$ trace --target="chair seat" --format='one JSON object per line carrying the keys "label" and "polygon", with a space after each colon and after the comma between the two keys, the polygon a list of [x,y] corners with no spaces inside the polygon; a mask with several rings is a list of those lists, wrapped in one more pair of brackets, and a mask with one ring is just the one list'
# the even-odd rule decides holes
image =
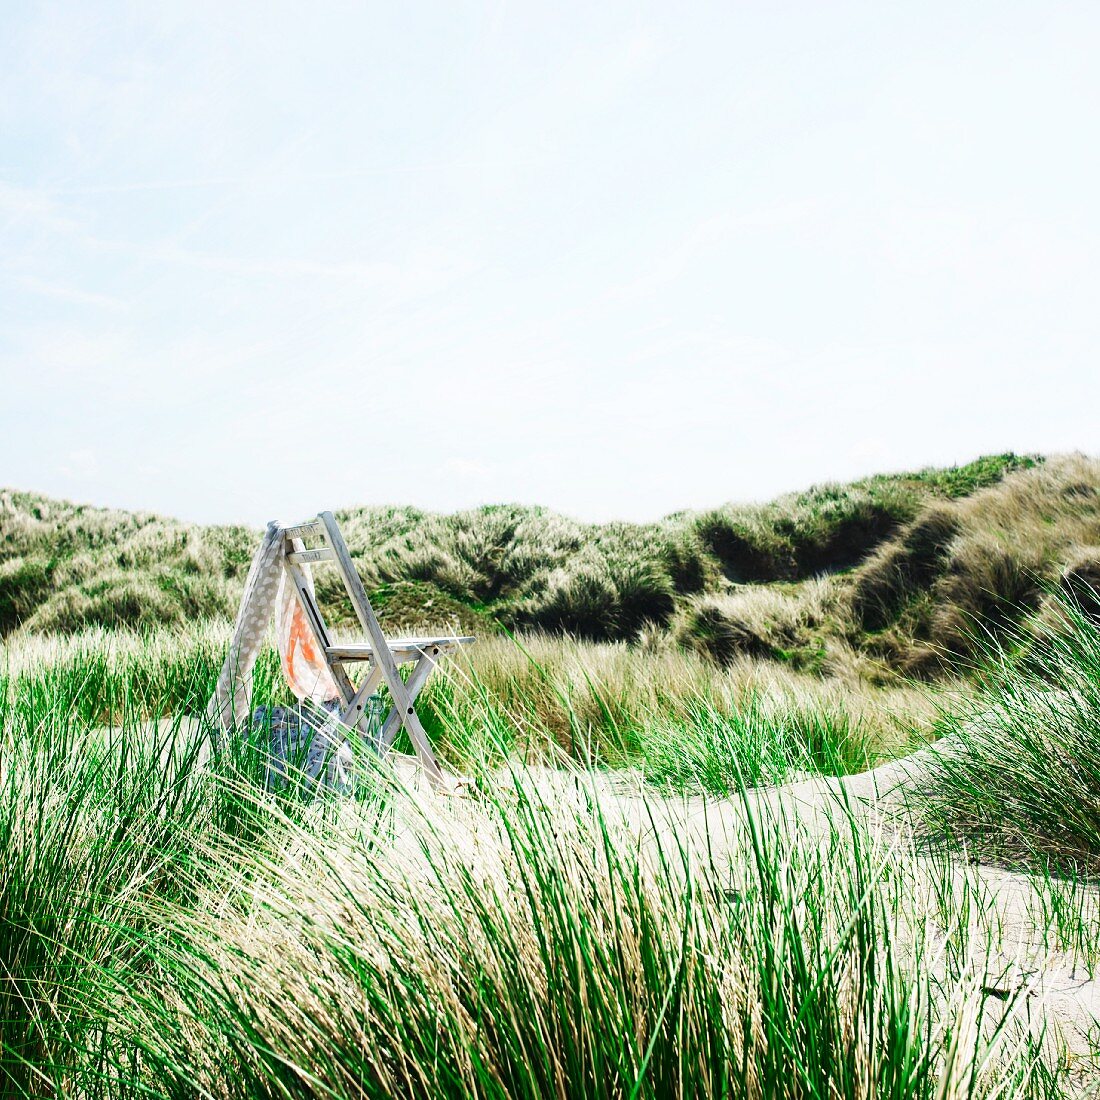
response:
{"label": "chair seat", "polygon": [[[424,637],[397,639],[387,639],[388,646],[396,662],[405,663],[419,659],[424,654],[434,656],[474,642],[476,638],[468,636],[463,637],[448,636],[444,637]],[[334,644],[326,648],[327,655],[334,660],[343,661],[370,661],[373,656],[373,646],[368,643]]]}

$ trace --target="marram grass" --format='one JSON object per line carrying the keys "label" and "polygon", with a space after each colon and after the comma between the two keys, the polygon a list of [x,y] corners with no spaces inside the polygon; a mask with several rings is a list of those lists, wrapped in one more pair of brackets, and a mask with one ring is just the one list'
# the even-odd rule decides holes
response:
{"label": "marram grass", "polygon": [[614,813],[603,812],[582,774],[571,803],[543,801],[519,772],[512,782],[488,789],[482,804],[427,812],[397,792],[391,816],[347,814],[324,828],[276,822],[266,850],[249,855],[247,889],[233,879],[202,899],[200,912],[177,909],[160,915],[154,949],[165,969],[152,985],[135,985],[124,1015],[126,1032],[147,1037],[142,1062],[153,1077],[175,1089],[194,1083],[216,1096],[694,1097],[899,1097],[978,1096],[997,1086],[1027,1096],[1034,1048],[1008,1023],[991,1018],[979,984],[969,973],[943,986],[907,966],[913,948],[897,949],[889,854],[867,846],[857,829],[837,831],[820,847],[788,822],[752,818],[721,870],[674,841],[641,853]]}
{"label": "marram grass", "polygon": [[[386,625],[396,633],[420,625],[488,635],[500,624],[607,641],[626,641],[673,623],[720,658],[731,648],[812,665],[822,639],[808,636],[808,616],[792,609],[792,631],[755,633],[756,613],[743,618],[744,604],[720,598],[730,585],[799,582],[858,566],[931,504],[961,500],[1037,471],[1036,456],[991,455],[960,467],[875,476],[845,485],[822,484],[766,504],[729,505],[703,513],[681,512],[651,524],[585,524],[540,508],[498,504],[445,516],[406,507],[351,508],[336,514],[360,570]],[[201,527],[158,516],[93,508],[0,488],[0,637],[16,631],[69,632],[90,626],[149,628],[225,618],[234,612],[259,532],[238,526]],[[323,605],[343,592],[333,572],[319,570],[318,593]],[[843,623],[813,623],[813,632],[835,632]],[[1061,487],[1044,484],[1040,495],[1048,497]],[[345,620],[351,609],[340,599]]]}
{"label": "marram grass", "polygon": [[945,834],[966,843],[976,855],[1093,878],[1100,872],[1100,629],[1092,616],[1069,597],[1056,601],[1057,623],[1036,641],[1019,633],[1004,643],[985,638],[982,672],[973,695],[944,714],[939,724],[942,746],[917,796],[919,812],[931,837]]}
{"label": "marram grass", "polygon": [[[39,1097],[775,1097],[1026,1097],[1071,1095],[1077,1080],[1041,1029],[1027,1028],[1024,995],[988,996],[992,926],[975,920],[954,874],[930,891],[911,852],[874,838],[841,806],[826,833],[760,808],[744,774],[705,777],[719,751],[677,762],[663,789],[724,790],[712,830],[686,830],[682,802],[631,776],[662,757],[628,722],[605,723],[643,764],[615,777],[583,754],[570,765],[553,739],[535,767],[523,766],[500,692],[474,677],[438,711],[465,762],[481,769],[477,797],[447,801],[404,789],[380,769],[355,798],[311,799],[263,792],[263,754],[246,736],[215,742],[201,723],[170,716],[182,703],[197,713],[215,667],[203,650],[122,641],[122,650],[68,649],[40,667],[10,653],[0,719],[0,1094]],[[774,760],[774,779],[789,765],[789,743],[771,744],[751,717],[724,724],[725,748]],[[176,659],[181,670],[159,701],[150,668]],[[474,693],[492,702],[493,724],[477,725]],[[594,677],[586,689],[605,696],[613,685]],[[1055,932],[1072,939],[1074,922],[1066,916]],[[576,682],[550,677],[568,695]],[[1065,908],[1079,895],[1050,897]]]}
{"label": "marram grass", "polygon": [[[721,763],[730,745],[784,741],[783,766],[810,766],[843,774],[902,754],[930,728],[938,710],[929,692],[905,686],[875,687],[854,677],[824,679],[767,662],[743,660],[721,670],[699,655],[670,645],[630,646],[624,643],[596,643],[537,634],[521,638],[487,638],[443,666],[429,681],[418,704],[428,730],[457,767],[503,753],[530,761],[556,757],[562,749],[576,759],[602,766],[647,762],[654,779],[669,780],[682,773],[685,785],[702,785],[715,792],[739,785],[730,766]],[[58,708],[90,724],[117,725],[123,714],[154,719],[201,713],[214,686],[230,637],[226,624],[199,623],[185,630],[118,631],[90,630],[71,636],[16,635],[0,647],[0,680],[21,685],[10,706]],[[273,645],[263,650],[255,672],[257,700],[289,701]],[[682,767],[659,759],[662,742],[676,753],[674,742],[689,747],[694,758],[715,757],[710,776],[689,761]],[[747,751],[739,754],[744,782],[776,781],[777,756],[753,779]]]}

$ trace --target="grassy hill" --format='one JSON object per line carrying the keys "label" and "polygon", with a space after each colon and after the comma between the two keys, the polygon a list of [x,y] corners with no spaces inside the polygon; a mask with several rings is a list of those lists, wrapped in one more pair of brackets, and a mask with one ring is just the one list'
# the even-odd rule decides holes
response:
{"label": "grassy hill", "polygon": [[[0,882],[0,1092],[3,1096],[184,1097],[534,1096],[980,1097],[1050,1100],[1094,1094],[1100,1031],[1083,1027],[1100,955],[1100,650],[1100,462],[994,456],[963,467],[816,488],[763,505],[672,516],[654,525],[583,525],[541,510],[499,506],[445,517],[396,508],[341,513],[355,555],[387,620],[537,627],[520,640],[490,637],[438,670],[417,705],[446,770],[476,778],[477,798],[430,798],[364,748],[353,773],[354,798],[293,772],[287,785],[269,785],[271,727],[255,721],[216,735],[204,718],[258,531],[86,508],[11,491],[0,494]],[[273,645],[257,661],[252,703],[263,708],[291,702]],[[977,651],[983,675],[953,676]],[[887,760],[890,772],[846,779]]]}
{"label": "grassy hill", "polygon": [[[768,657],[816,670],[854,660],[911,674],[929,674],[966,653],[975,622],[999,629],[1041,610],[1044,585],[1082,585],[1100,565],[1100,464],[1078,455],[1048,459],[1008,454],[984,457],[964,466],[871,477],[843,485],[821,485],[759,505],[729,505],[707,512],[680,512],[653,524],[585,524],[540,508],[501,504],[444,516],[403,507],[366,507],[337,512],[358,566],[391,629],[432,622],[485,632],[501,625],[600,640],[634,639],[647,630],[669,628],[679,640],[724,663],[739,654]],[[151,514],[97,509],[7,489],[0,493],[0,632],[66,632],[90,625],[139,627],[232,616],[259,532],[244,526],[198,526]],[[317,571],[321,599],[336,597],[333,574]]]}
{"label": "grassy hill", "polygon": [[833,670],[857,660],[885,672],[892,670],[908,676],[930,677],[967,663],[983,648],[982,639],[1036,634],[1058,616],[1050,604],[1059,591],[1087,607],[1095,606],[1100,574],[1100,462],[1078,455],[1055,457],[1027,466],[1006,463],[1004,476],[960,493],[928,492],[914,514],[871,546],[854,568],[798,585],[745,586],[689,598],[675,623],[679,638],[724,662],[739,653],[789,660],[807,667]]}

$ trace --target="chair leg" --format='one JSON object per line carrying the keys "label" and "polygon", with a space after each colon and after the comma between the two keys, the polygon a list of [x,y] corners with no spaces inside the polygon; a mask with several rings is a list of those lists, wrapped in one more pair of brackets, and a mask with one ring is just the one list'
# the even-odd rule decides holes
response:
{"label": "chair leg", "polygon": [[[372,662],[369,670],[351,699],[344,707],[340,716],[341,723],[351,728],[359,728],[362,733],[361,727],[368,717],[364,707],[365,701],[378,689],[384,678],[381,670],[376,663]],[[381,753],[385,751],[379,744],[377,747]]]}
{"label": "chair leg", "polygon": [[[427,680],[436,663],[426,652],[418,660],[405,686],[410,699],[410,703],[413,703]],[[391,747],[401,725],[401,720],[396,707],[392,707],[383,724],[379,742],[381,751],[386,752]]]}
{"label": "chair leg", "polygon": [[409,733],[422,767],[435,786],[442,786],[443,777],[426,734],[412,704],[407,688],[398,671],[393,656],[338,526],[331,512],[323,512],[320,516],[326,530],[327,541],[334,552],[338,569],[357,616],[373,647],[374,656],[392,696],[396,713]]}

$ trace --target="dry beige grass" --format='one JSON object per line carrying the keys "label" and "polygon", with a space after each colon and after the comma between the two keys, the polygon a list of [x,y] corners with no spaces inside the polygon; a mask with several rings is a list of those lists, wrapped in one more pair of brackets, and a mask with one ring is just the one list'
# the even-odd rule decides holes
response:
{"label": "dry beige grass", "polygon": [[1100,462],[1080,455],[1056,457],[1035,468],[1010,475],[996,485],[958,500],[933,504],[855,572],[848,602],[850,637],[904,671],[921,675],[939,673],[953,658],[968,658],[974,651],[974,633],[994,632],[1025,620],[1041,608],[1046,587],[1057,584],[1069,569],[1078,577],[1091,575],[1096,567],[1095,547],[1100,541]]}
{"label": "dry beige grass", "polygon": [[[815,968],[835,950],[819,979],[832,993],[817,1022],[841,1044],[846,1097],[877,1097],[892,1053],[871,1022],[898,1010],[889,998],[904,994],[929,1022],[922,1039],[933,1052],[940,1096],[973,1096],[972,1087],[1011,1090],[1009,1080],[1038,1056],[1071,1068],[1078,1085],[1094,1078],[1087,1036],[1096,983],[1061,985],[1061,957],[1026,932],[1035,890],[1025,879],[988,881],[971,869],[923,860],[904,835],[871,814],[876,789],[866,776],[846,799],[842,781],[765,792],[751,802],[666,801],[595,776],[518,770],[491,781],[485,801],[444,800],[398,785],[384,823],[350,808],[324,826],[285,824],[270,849],[250,860],[251,888],[242,894],[235,879],[203,894],[193,910],[157,914],[178,941],[180,982],[157,991],[131,1026],[143,1026],[153,1056],[193,1066],[197,1084],[216,1097],[238,1091],[237,1075],[270,1075],[257,1045],[274,1052],[288,1079],[337,1095],[437,1096],[443,1079],[456,1095],[577,1095],[613,1018],[625,1052],[658,1041],[660,1000],[677,971],[653,982],[654,944],[686,974],[669,1043],[673,1050],[703,1051],[718,1028],[733,1064],[743,1066],[737,1094],[749,1098],[813,1096],[798,1075],[817,1069],[799,1048],[790,1078],[772,1077],[786,1059],[772,1049],[776,995],[798,997],[796,957]],[[715,1072],[700,1053],[700,1064],[653,1067],[669,1079],[651,1095],[695,1096],[696,1075]],[[750,819],[778,870],[763,893]],[[617,1074],[631,1072],[625,1057],[595,1091],[618,1096]],[[877,937],[872,945],[849,939],[861,918]]]}
{"label": "dry beige grass", "polygon": [[166,669],[191,651],[208,648],[223,653],[228,646],[232,631],[231,622],[201,622],[185,630],[164,629],[146,632],[89,627],[72,633],[46,635],[23,630],[0,640],[0,673],[13,678],[65,665],[74,665],[94,654],[112,671],[121,673],[136,660]]}
{"label": "dry beige grass", "polygon": [[[717,592],[727,581],[794,581],[854,566],[931,499],[953,499],[998,481],[1009,471],[1035,465],[1036,458],[1000,454],[952,469],[876,476],[846,485],[818,485],[767,504],[724,507],[704,514],[679,513],[652,524],[584,524],[539,508],[499,504],[452,515],[436,515],[408,507],[367,507],[337,513],[357,564],[371,590],[414,586],[394,595],[394,613],[402,621],[417,621],[416,599],[428,620],[438,613],[496,617],[514,627],[539,628],[601,640],[629,640],[652,623],[667,625],[680,602],[701,592]],[[98,509],[0,489],[0,635],[23,625],[41,631],[72,630],[91,623],[113,626],[147,626],[231,615],[258,533],[242,527],[201,527],[147,514]],[[322,573],[318,579],[322,597],[334,593],[336,581]]]}
{"label": "dry beige grass", "polygon": [[673,630],[677,640],[722,664],[744,655],[790,661],[798,667],[840,676],[889,680],[892,673],[927,678],[956,674],[975,655],[975,634],[997,634],[1038,617],[1051,624],[1046,592],[1059,585],[1080,601],[1100,603],[1095,594],[1100,577],[1100,462],[1080,455],[1053,457],[1041,465],[1011,473],[995,484],[954,499],[934,498],[913,519],[883,540],[851,574],[840,573],[792,585],[746,584],[693,596],[682,602]]}
{"label": "dry beige grass", "polygon": [[[558,749],[593,754],[605,761],[623,761],[643,750],[639,737],[648,730],[694,729],[731,723],[748,709],[763,721],[781,725],[787,716],[797,725],[816,716],[846,727],[866,748],[869,761],[895,757],[930,736],[938,705],[962,684],[943,684],[935,693],[899,682],[882,686],[868,672],[867,662],[841,643],[830,646],[827,664],[835,674],[822,676],[798,671],[787,664],[741,656],[722,667],[658,634],[645,645],[588,642],[534,633],[517,639],[490,635],[442,667],[421,696],[437,737],[461,756],[500,739],[519,750],[552,756]],[[229,625],[214,623],[142,633],[94,628],[70,635],[12,634],[0,644],[0,677],[64,676],[64,683],[80,682],[89,706],[155,708],[157,718],[179,710],[199,711],[205,703],[229,641]],[[273,676],[277,665],[271,649],[261,663]],[[276,700],[285,701],[285,687],[275,679]]]}
{"label": "dry beige grass", "polygon": [[739,656],[775,657],[804,643],[807,632],[822,625],[837,603],[835,584],[829,578],[818,577],[797,586],[759,585],[739,585],[725,592],[700,595],[687,601],[674,626],[674,636],[679,643],[724,664]]}
{"label": "dry beige grass", "polygon": [[[525,636],[519,645],[506,637],[481,640],[450,673],[449,680],[469,689],[452,697],[458,716],[473,723],[487,700],[518,729],[528,731],[535,742],[548,731],[564,747],[578,734],[606,740],[611,728],[627,734],[655,723],[692,725],[702,709],[718,720],[752,706],[765,716],[785,713],[841,716],[866,737],[872,756],[891,759],[930,733],[937,707],[949,692],[965,690],[961,683],[943,686],[940,695],[902,683],[882,687],[861,676],[863,664],[854,656],[844,675],[822,677],[800,672],[784,664],[741,656],[720,669],[699,654],[663,641],[645,648],[618,643],[588,643],[542,635]],[[836,647],[837,666],[844,664],[844,649]]]}

